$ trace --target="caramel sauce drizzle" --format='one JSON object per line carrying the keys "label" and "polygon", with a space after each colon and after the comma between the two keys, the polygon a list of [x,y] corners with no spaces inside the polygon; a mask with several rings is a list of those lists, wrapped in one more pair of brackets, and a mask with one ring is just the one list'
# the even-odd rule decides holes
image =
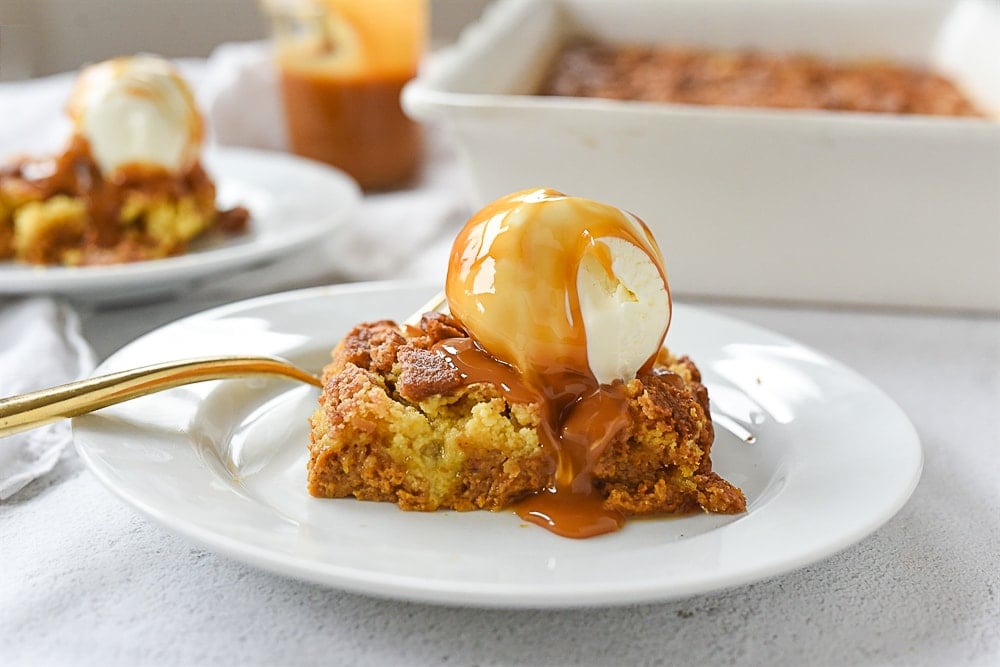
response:
{"label": "caramel sauce drizzle", "polygon": [[5,168],[1,175],[22,180],[46,199],[57,194],[80,196],[91,196],[102,188],[118,190],[126,188],[139,188],[150,194],[167,194],[176,197],[193,194],[202,188],[209,179],[200,164],[196,164],[183,174],[177,175],[159,166],[136,163],[122,166],[109,175],[102,174],[93,158],[87,140],[75,134],[65,150],[53,157],[42,159],[23,159]]}
{"label": "caramel sauce drizzle", "polygon": [[[174,174],[159,166],[136,163],[122,166],[109,175],[103,174],[94,160],[87,140],[75,134],[66,149],[55,156],[43,159],[22,159],[2,168],[0,178],[17,179],[33,191],[35,200],[44,200],[60,194],[81,198],[85,204],[89,221],[85,245],[108,248],[120,242],[124,234],[119,215],[127,193],[140,191],[152,197],[165,196],[177,199],[202,193],[210,193],[213,199],[215,190],[213,182],[198,161],[182,174]],[[224,216],[228,211],[219,211]]]}
{"label": "caramel sauce drizzle", "polygon": [[[552,485],[515,503],[512,509],[524,519],[565,537],[583,538],[618,530],[625,523],[623,514],[605,507],[603,496],[593,486],[593,468],[607,446],[630,422],[623,382],[600,385],[589,368],[585,327],[576,284],[581,260],[588,255],[614,280],[611,251],[598,240],[604,237],[620,237],[645,250],[663,275],[661,255],[644,224],[604,205],[568,198],[550,189],[518,192],[491,204],[474,216],[459,235],[451,261],[446,290],[453,314],[475,338],[444,341],[435,348],[452,362],[466,383],[487,382],[499,387],[509,402],[539,404],[543,410],[539,433],[542,446],[552,455],[555,467]],[[649,370],[653,363],[658,344],[642,368]],[[546,206],[553,201],[560,202],[554,210]]]}

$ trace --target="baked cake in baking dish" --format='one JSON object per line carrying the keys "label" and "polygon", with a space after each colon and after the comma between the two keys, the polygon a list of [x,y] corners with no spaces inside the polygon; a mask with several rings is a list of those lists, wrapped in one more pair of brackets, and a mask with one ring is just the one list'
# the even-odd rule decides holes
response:
{"label": "baked cake in baking dish", "polygon": [[950,79],[927,68],[884,60],[868,60],[860,62],[839,62],[802,53],[776,53],[753,50],[725,50],[677,46],[604,43],[591,40],[571,41],[556,55],[539,94],[695,105],[838,111],[966,117],[986,116]]}

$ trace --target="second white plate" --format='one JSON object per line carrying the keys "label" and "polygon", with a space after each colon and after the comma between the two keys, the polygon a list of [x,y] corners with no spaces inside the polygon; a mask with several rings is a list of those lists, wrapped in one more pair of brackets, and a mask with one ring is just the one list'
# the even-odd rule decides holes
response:
{"label": "second white plate", "polygon": [[[271,571],[361,593],[421,601],[489,607],[561,607],[620,604],[669,599],[731,587],[787,572],[834,554],[876,530],[902,507],[919,480],[923,456],[915,431],[901,409],[860,375],[788,338],[708,312],[678,304],[667,344],[697,361],[708,386],[719,428],[713,455],[715,470],[744,490],[750,503],[746,514],[632,521],[617,533],[581,541],[562,538],[520,521],[512,512],[406,513],[389,504],[311,498],[305,488],[309,415],[316,404],[316,390],[273,379],[235,380],[190,385],[73,420],[77,449],[98,478],[124,500],[159,523],[215,551]],[[297,291],[238,303],[181,320],[140,338],[108,359],[97,371],[106,372],[178,358],[217,354],[265,353],[282,356],[318,370],[339,338],[359,320],[406,317],[435,291],[435,287],[369,284]]]}
{"label": "second white plate", "polygon": [[197,241],[187,254],[163,259],[106,266],[68,267],[46,267],[0,262],[0,294],[56,293],[98,301],[135,299],[172,293],[200,280],[227,271],[263,266],[299,249],[309,243],[336,233],[352,216],[360,201],[360,190],[349,176],[334,168],[288,154],[232,147],[215,147],[205,151],[204,166],[216,183],[220,208],[244,205],[252,212],[248,234],[209,241]]}

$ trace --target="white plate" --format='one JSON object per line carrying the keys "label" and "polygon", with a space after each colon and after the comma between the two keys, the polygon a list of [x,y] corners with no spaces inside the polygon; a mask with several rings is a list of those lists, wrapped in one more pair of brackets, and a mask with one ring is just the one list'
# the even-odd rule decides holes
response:
{"label": "white plate", "polygon": [[205,151],[204,166],[217,184],[217,199],[221,208],[244,205],[252,212],[248,234],[195,243],[187,254],[163,259],[108,266],[68,267],[38,267],[0,261],[0,294],[55,293],[95,300],[117,300],[176,292],[195,282],[222,272],[264,266],[312,242],[335,233],[353,214],[360,200],[360,192],[354,181],[340,170],[287,154],[231,147],[216,147]]}
{"label": "white plate", "polygon": [[[587,540],[566,539],[521,522],[512,512],[406,513],[389,504],[311,498],[306,491],[307,418],[315,405],[316,389],[263,379],[202,383],[141,399],[73,420],[78,452],[102,482],[131,505],[168,528],[215,551],[271,571],[361,593],[422,601],[490,607],[561,607],[620,604],[676,598],[742,584],[794,570],[831,555],[870,534],[902,508],[919,479],[923,453],[910,421],[890,399],[856,373],[782,336],[705,311],[678,304],[667,342],[674,350],[692,355],[702,370],[720,421],[713,457],[716,471],[745,490],[750,505],[745,515],[631,521],[620,532]],[[219,353],[274,353],[315,369],[325,362],[332,344],[359,320],[406,316],[433,294],[434,286],[369,284],[297,291],[233,304],[181,320],[140,338],[108,359],[98,371],[117,370],[176,358]],[[752,444],[733,434],[743,429],[754,435]]]}

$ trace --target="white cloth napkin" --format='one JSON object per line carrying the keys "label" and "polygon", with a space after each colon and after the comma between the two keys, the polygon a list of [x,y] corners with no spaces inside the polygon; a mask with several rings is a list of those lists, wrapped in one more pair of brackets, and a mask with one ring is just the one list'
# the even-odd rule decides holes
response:
{"label": "white cloth napkin", "polygon": [[219,144],[238,145],[268,150],[287,150],[287,141],[280,95],[278,74],[268,43],[264,42],[226,43],[215,49],[209,58],[204,76],[195,82],[196,94],[207,118],[210,136]]}
{"label": "white cloth napkin", "polygon": [[[80,323],[76,313],[63,303],[49,298],[33,298],[0,305],[0,398],[75,380],[88,375],[95,366],[95,355],[80,333]],[[62,421],[0,439],[0,500],[7,499],[30,482],[50,471],[71,439],[71,433],[68,421]]]}

